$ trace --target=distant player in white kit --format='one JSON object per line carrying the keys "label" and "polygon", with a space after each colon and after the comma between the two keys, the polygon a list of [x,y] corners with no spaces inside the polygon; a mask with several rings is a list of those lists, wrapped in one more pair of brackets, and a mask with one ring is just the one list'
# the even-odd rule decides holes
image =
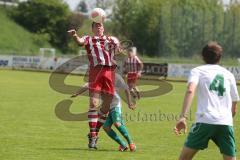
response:
{"label": "distant player in white kit", "polygon": [[207,148],[209,140],[212,140],[218,147],[222,155],[224,160],[236,160],[236,149],[234,136],[233,123],[233,117],[236,113],[237,101],[239,101],[239,97],[238,93],[235,79],[232,73],[222,67],[218,65],[222,55],[222,47],[215,42],[210,42],[203,48],[202,53],[202,57],[206,64],[195,68],[191,70],[190,75],[188,79],[188,87],[185,96],[182,109],[181,115],[175,127],[175,132],[178,136],[183,129],[185,133],[187,128],[186,123],[187,113],[189,109],[196,90],[198,95],[198,102],[196,116],[196,122],[191,128],[182,151],[180,155],[179,160],[191,160],[198,151],[202,150]]}

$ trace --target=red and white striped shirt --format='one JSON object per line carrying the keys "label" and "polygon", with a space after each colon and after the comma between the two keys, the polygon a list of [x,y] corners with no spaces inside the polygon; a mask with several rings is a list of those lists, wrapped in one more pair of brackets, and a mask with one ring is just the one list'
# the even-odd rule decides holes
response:
{"label": "red and white striped shirt", "polygon": [[114,54],[115,50],[118,45],[118,41],[114,38],[109,36],[102,35],[104,36],[98,37],[100,36],[83,36],[85,48],[87,52],[90,65],[90,67],[94,67],[97,65],[101,65],[112,66],[116,65],[114,58]]}
{"label": "red and white striped shirt", "polygon": [[141,65],[142,63],[140,59],[136,56],[131,56],[133,57],[129,57],[125,60],[124,65],[124,71],[128,73],[137,73],[141,71]]}

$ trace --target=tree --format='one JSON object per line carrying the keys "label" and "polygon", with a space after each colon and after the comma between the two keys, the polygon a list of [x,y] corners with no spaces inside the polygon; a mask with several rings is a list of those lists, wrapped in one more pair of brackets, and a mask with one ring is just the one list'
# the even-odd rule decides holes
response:
{"label": "tree", "polygon": [[87,13],[88,12],[88,8],[87,5],[84,0],[82,0],[82,2],[81,0],[76,8],[76,11],[83,12],[83,13]]}
{"label": "tree", "polygon": [[203,0],[199,1],[193,0],[150,0],[146,1],[142,0],[118,0],[115,7],[113,15],[114,29],[115,34],[117,34],[133,41],[140,52],[153,56],[175,56],[190,57],[200,52],[202,47],[209,41],[213,40],[218,41],[230,52],[234,54],[239,53],[237,50],[240,46],[238,39],[240,36],[240,20],[239,22],[240,14],[240,3],[236,1],[232,1],[228,10],[224,11],[224,6],[221,0]]}
{"label": "tree", "polygon": [[41,0],[30,0],[32,1],[28,1],[20,3],[18,7],[13,14],[14,19],[21,25],[23,26],[30,31],[36,33],[40,34],[42,33],[49,34],[50,38],[50,43],[54,46],[62,50],[63,51],[67,49],[65,47],[67,43],[67,36],[66,32],[68,28],[68,18],[70,14],[70,11],[67,5],[61,0],[47,0],[49,1]]}

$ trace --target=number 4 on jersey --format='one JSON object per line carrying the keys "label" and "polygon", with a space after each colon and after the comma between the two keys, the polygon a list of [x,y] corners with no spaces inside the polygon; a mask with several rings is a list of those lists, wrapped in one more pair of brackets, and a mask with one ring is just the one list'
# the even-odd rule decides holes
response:
{"label": "number 4 on jersey", "polygon": [[218,94],[218,96],[223,96],[224,93],[226,89],[224,87],[224,79],[223,75],[219,74],[217,74],[213,80],[210,85],[210,91],[216,91]]}

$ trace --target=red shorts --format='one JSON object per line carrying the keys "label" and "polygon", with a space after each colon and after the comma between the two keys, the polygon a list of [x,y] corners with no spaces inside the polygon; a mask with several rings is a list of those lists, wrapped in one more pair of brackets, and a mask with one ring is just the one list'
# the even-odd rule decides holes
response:
{"label": "red shorts", "polygon": [[107,93],[113,95],[114,95],[114,91],[115,91],[114,87],[115,79],[115,67],[97,65],[97,66],[90,68],[89,73],[89,88],[90,92],[102,92]]}
{"label": "red shorts", "polygon": [[136,82],[138,78],[138,74],[136,73],[128,73],[127,76],[127,81],[128,85],[130,83],[136,83]]}

